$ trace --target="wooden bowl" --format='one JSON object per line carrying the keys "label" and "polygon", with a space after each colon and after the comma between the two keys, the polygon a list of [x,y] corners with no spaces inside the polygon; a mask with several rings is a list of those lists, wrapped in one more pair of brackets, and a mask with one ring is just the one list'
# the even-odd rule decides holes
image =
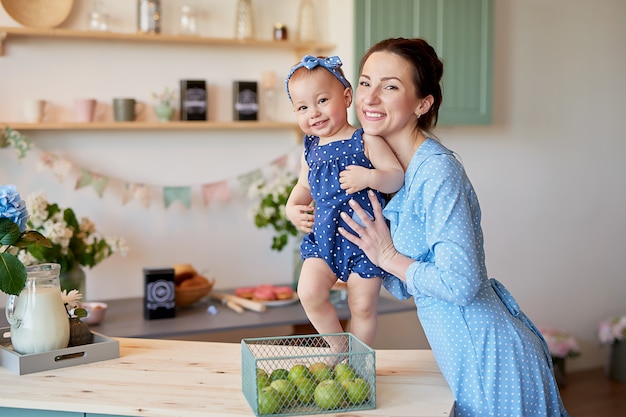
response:
{"label": "wooden bowl", "polygon": [[0,0],[0,2],[7,13],[12,19],[26,27],[41,28],[52,28],[58,26],[66,20],[70,13],[74,4],[74,0]]}
{"label": "wooden bowl", "polygon": [[212,289],[214,285],[214,281],[207,280],[206,285],[200,285],[189,287],[185,287],[175,286],[175,305],[178,307],[186,307],[194,303],[209,294]]}

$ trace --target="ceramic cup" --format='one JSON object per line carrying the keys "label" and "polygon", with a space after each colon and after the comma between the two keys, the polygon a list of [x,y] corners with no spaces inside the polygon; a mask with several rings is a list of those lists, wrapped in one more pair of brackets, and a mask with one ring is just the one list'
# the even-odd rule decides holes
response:
{"label": "ceramic cup", "polygon": [[49,106],[49,104],[47,101],[39,99],[28,99],[23,101],[23,112],[24,120],[29,123],[39,123],[44,119]]}
{"label": "ceramic cup", "polygon": [[85,123],[93,122],[95,118],[96,110],[98,103],[96,99],[87,98],[81,99],[83,98],[74,100],[74,118],[76,122]]}
{"label": "ceramic cup", "polygon": [[113,98],[113,103],[114,121],[134,121],[139,114],[141,114],[144,108],[144,103],[138,102],[132,98]]}

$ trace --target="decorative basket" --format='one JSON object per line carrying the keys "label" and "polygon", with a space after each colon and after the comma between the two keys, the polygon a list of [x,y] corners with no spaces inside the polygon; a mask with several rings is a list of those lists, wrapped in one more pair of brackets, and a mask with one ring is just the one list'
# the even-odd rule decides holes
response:
{"label": "decorative basket", "polygon": [[294,336],[246,339],[242,339],[242,392],[256,416],[286,416],[331,413],[342,413],[376,408],[376,385],[375,352],[349,332],[333,334]]}
{"label": "decorative basket", "polygon": [[175,288],[175,303],[177,307],[186,307],[194,303],[209,294],[212,289],[214,285],[215,281],[207,281],[207,285],[198,286],[186,287],[188,288],[177,286]]}
{"label": "decorative basket", "polygon": [[9,16],[19,23],[27,27],[42,28],[52,28],[58,26],[66,20],[70,13],[74,4],[74,0],[0,0],[0,2]]}

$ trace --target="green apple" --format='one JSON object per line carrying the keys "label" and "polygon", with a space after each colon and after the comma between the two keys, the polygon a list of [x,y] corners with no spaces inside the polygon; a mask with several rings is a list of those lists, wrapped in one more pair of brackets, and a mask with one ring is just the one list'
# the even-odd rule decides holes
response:
{"label": "green apple", "polygon": [[327,410],[336,409],[342,407],[346,400],[346,393],[345,389],[341,383],[332,379],[328,379],[319,383],[316,388],[314,394],[314,399],[315,403],[319,408]]}
{"label": "green apple", "polygon": [[269,376],[265,373],[258,373],[257,376],[257,387],[259,390],[266,387],[270,385],[271,381]]}
{"label": "green apple", "polygon": [[316,383],[314,379],[305,377],[300,377],[294,380],[294,384],[297,388],[297,392],[298,400],[300,404],[311,404],[314,400],[314,394],[316,386]]}
{"label": "green apple", "polygon": [[313,377],[310,371],[305,364],[295,364],[289,371],[288,378],[290,381],[294,381],[300,378],[313,378]]}
{"label": "green apple", "polygon": [[335,379],[341,382],[345,380],[352,380],[356,378],[356,374],[353,368],[349,364],[345,363],[337,363],[334,368]]}
{"label": "green apple", "polygon": [[279,379],[271,382],[270,386],[280,393],[283,399],[283,406],[289,405],[297,399],[297,389],[295,385],[290,381],[286,379]]}
{"label": "green apple", "polygon": [[315,379],[319,382],[330,379],[333,379],[333,371],[331,367],[327,364],[322,362],[318,362],[310,365],[309,370]]}
{"label": "green apple", "polygon": [[258,400],[258,414],[276,414],[281,410],[282,406],[283,399],[280,393],[270,386],[263,388],[259,391]]}
{"label": "green apple", "polygon": [[256,368],[256,378],[257,386],[259,390],[264,387],[269,386],[271,381],[269,376],[266,371],[260,368]]}
{"label": "green apple", "polygon": [[271,372],[270,377],[271,381],[273,381],[281,379],[288,379],[288,375],[289,373],[290,372],[285,369],[281,368],[277,368]]}
{"label": "green apple", "polygon": [[369,399],[370,391],[369,385],[362,378],[357,378],[353,380],[344,380],[342,384],[346,391],[348,400],[353,404],[361,404],[365,402]]}

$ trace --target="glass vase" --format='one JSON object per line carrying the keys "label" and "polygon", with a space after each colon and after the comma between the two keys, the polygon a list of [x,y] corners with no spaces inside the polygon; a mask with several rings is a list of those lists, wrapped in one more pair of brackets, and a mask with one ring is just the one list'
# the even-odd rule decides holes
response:
{"label": "glass vase", "polygon": [[254,38],[254,18],[251,0],[238,0],[237,6],[235,28],[235,38],[241,40],[249,40]]}
{"label": "glass vase", "polygon": [[61,291],[65,290],[68,292],[74,289],[78,290],[83,296],[83,299],[86,298],[86,275],[83,269],[79,264],[75,263],[69,270],[62,270],[60,274],[59,280],[60,286]]}

